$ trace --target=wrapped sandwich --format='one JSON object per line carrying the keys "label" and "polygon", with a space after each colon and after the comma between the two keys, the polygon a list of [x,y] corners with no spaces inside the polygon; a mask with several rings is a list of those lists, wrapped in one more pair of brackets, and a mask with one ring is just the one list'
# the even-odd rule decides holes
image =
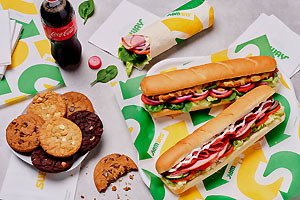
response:
{"label": "wrapped sandwich", "polygon": [[162,175],[162,180],[169,189],[175,194],[179,194],[194,186],[206,178],[219,170],[232,161],[245,150],[252,145],[279,124],[284,121],[285,117],[284,108],[280,103],[272,98],[274,91],[271,87],[264,85],[256,88],[239,99],[215,117],[197,129],[191,134],[181,140],[161,155],[156,163],[157,172]]}
{"label": "wrapped sandwich", "polygon": [[257,87],[261,85],[269,85],[276,91],[279,87],[278,69],[276,67],[276,62],[274,58],[267,56],[252,56],[254,57],[240,58],[197,66],[186,69],[177,70],[155,75],[144,77],[140,84],[142,92],[141,100],[146,108],[154,118],[167,115],[176,115],[192,111],[203,109],[234,102],[240,97]]}
{"label": "wrapped sandwich", "polygon": [[136,33],[122,37],[121,39],[122,43],[120,48],[118,50],[118,56],[123,61],[126,66],[126,71],[128,76],[130,75],[134,66],[141,70],[151,59],[169,49],[180,42],[209,27],[212,26],[214,20],[213,9],[208,3],[203,0],[193,0],[176,9],[165,17],[142,29]]}

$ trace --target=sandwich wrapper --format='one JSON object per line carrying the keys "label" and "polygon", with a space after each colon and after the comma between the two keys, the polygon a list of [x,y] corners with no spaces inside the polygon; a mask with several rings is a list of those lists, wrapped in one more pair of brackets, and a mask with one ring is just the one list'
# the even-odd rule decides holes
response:
{"label": "sandwich wrapper", "polygon": [[[207,178],[199,184],[193,187],[180,195],[175,195],[169,191],[160,179],[160,177],[155,168],[155,164],[159,156],[177,142],[192,132],[204,123],[215,116],[225,108],[223,106],[187,113],[174,117],[162,117],[155,119],[144,109],[143,104],[140,99],[142,93],[139,87],[140,82],[145,75],[129,79],[125,82],[120,81],[115,87],[115,93],[122,113],[129,129],[132,140],[138,152],[139,158],[139,171],[145,183],[149,188],[152,195],[155,200],[170,199],[183,200],[198,199],[213,200],[220,199],[224,200],[245,199],[290,199],[300,194],[299,188],[300,184],[300,141],[299,137],[300,107],[295,95],[292,83],[286,75],[280,71],[280,79],[281,85],[280,90],[273,96],[285,107],[286,119],[279,125],[254,145],[250,147],[233,161],[214,174]],[[196,65],[242,57],[246,57],[250,55],[257,56],[273,56],[270,45],[266,36],[264,35],[208,56],[197,59],[192,59],[187,63],[188,58],[184,58],[183,65],[172,65],[165,68],[163,64],[158,67],[154,66],[148,73],[152,74],[157,73],[162,73],[168,70],[174,70],[175,66],[178,68],[186,68]]]}
{"label": "sandwich wrapper", "polygon": [[[26,99],[31,98],[35,94],[39,92],[51,89],[52,90],[65,85],[62,75],[51,54],[50,44],[44,33],[39,14],[39,8],[35,6],[34,2],[31,0],[24,1],[21,6],[16,7],[14,1],[8,0],[0,0],[0,10],[7,12],[8,9],[10,19],[16,21],[16,27],[22,25],[23,29],[14,51],[11,57],[11,64],[7,66],[4,78],[0,82],[0,108],[6,106],[14,104]],[[11,44],[10,34],[8,42]],[[5,65],[0,62],[0,66]],[[9,49],[9,53],[11,53],[11,49]],[[19,37],[17,33],[16,38]],[[4,69],[1,66],[0,69]]]}
{"label": "sandwich wrapper", "polygon": [[[176,9],[164,17],[160,18],[143,9],[136,6],[126,1],[122,1],[122,2],[105,22],[98,29],[90,38],[89,42],[117,57],[118,57],[118,49],[121,45],[121,38],[129,34],[143,35],[149,38],[150,48],[150,57],[153,58],[158,55],[169,49],[180,42],[209,27],[212,26],[214,17],[213,8],[204,0],[192,0]],[[111,24],[120,24],[120,26],[111,26]],[[136,68],[143,69],[144,65]],[[123,15],[127,17],[120,18]]]}
{"label": "sandwich wrapper", "polygon": [[0,33],[0,65],[7,65],[11,64],[11,42],[10,44],[11,38],[11,32],[9,16],[9,12],[6,10],[0,10],[0,25],[2,29]]}
{"label": "sandwich wrapper", "polygon": [[73,170],[69,172],[57,173],[48,173],[42,172],[24,162],[13,154],[10,159],[5,178],[3,182],[1,191],[0,196],[1,199],[16,200],[22,199],[39,200],[43,199],[44,200],[62,199],[67,200],[74,200],[79,173],[80,168],[78,167]]}
{"label": "sandwich wrapper", "polygon": [[272,52],[278,64],[279,69],[284,72],[288,77],[292,77],[294,74],[300,70],[300,56],[299,56],[300,36],[294,32],[288,27],[279,19],[276,16],[272,15],[269,16],[263,13],[245,30],[245,32],[234,41],[232,45],[236,45],[262,35],[267,35],[270,43]]}

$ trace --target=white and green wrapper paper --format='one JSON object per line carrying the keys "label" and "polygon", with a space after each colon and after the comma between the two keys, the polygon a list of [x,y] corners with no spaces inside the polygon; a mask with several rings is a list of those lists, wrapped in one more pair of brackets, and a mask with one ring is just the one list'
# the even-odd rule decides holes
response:
{"label": "white and green wrapper paper", "polygon": [[[179,196],[172,193],[166,188],[160,179],[161,177],[157,172],[155,168],[155,164],[159,156],[181,139],[190,134],[208,120],[213,118],[225,108],[222,106],[183,114],[173,118],[167,117],[162,117],[154,119],[145,109],[140,99],[142,93],[139,87],[140,82],[146,75],[129,79],[125,82],[120,81],[115,87],[116,97],[120,106],[121,111],[127,124],[133,142],[138,152],[139,158],[139,171],[145,183],[149,188],[152,195],[155,200],[171,199],[182,200],[194,200],[198,199],[213,200],[258,199],[290,199],[300,195],[300,134],[299,127],[300,106],[295,94],[292,84],[288,78],[280,71],[280,79],[281,85],[279,91],[273,95],[274,99],[279,101],[284,107],[286,116],[285,120],[254,145],[250,147],[233,161],[214,174],[204,180],[200,183]],[[149,73],[158,73],[175,68],[179,69],[201,64],[248,56],[273,56],[268,40],[266,36],[261,36],[233,47],[202,58],[189,60],[185,58],[181,65],[166,66],[162,65],[158,67],[154,66]]]}

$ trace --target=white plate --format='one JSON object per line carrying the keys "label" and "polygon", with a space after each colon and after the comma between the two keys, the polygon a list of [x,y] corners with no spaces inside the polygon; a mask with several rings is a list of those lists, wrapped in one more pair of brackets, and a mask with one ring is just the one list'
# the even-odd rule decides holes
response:
{"label": "white plate", "polygon": [[[73,162],[72,166],[67,170],[60,173],[67,172],[68,172],[74,169],[84,160],[87,155],[88,155],[89,151],[84,154],[80,156],[79,156],[77,152],[74,156],[73,154]],[[33,166],[32,161],[31,163],[31,158],[30,154],[22,154],[17,152],[12,149],[11,149],[14,154],[22,160],[27,163]],[[27,110],[28,106],[27,106],[21,114],[25,114]],[[96,112],[95,113],[96,115]]]}

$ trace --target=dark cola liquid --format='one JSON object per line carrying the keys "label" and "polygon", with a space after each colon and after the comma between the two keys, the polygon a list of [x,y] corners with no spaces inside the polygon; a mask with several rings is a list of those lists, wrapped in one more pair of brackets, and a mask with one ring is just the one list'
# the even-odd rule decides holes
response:
{"label": "dark cola liquid", "polygon": [[[64,34],[68,35],[70,31],[66,30],[61,33],[63,36],[61,37],[63,40],[55,38],[61,35],[53,33],[54,37],[50,37],[46,32],[46,34],[51,44],[51,52],[53,57],[56,61],[60,67],[69,70],[76,69],[80,65],[82,49],[81,45],[77,37],[77,31],[75,30],[70,34],[74,34],[70,37],[64,40]],[[61,27],[65,27],[73,23],[77,24],[74,18],[75,14],[73,8],[68,0],[61,0],[51,1],[45,0],[42,4],[40,11],[41,16],[44,29],[47,28],[54,32],[61,30]]]}

